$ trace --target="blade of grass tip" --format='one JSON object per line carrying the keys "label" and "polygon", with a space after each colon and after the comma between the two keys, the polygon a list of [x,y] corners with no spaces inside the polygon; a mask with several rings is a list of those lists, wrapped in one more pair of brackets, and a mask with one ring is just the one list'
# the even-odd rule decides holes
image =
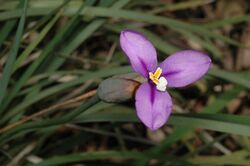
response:
{"label": "blade of grass tip", "polygon": [[[57,58],[56,60],[52,61],[50,62],[52,62],[47,69],[47,72],[55,71],[57,69],[65,62],[66,58],[67,57],[81,44],[87,39],[99,28],[104,24],[106,20],[104,19],[96,19],[87,25],[69,44],[68,46],[63,49],[59,54],[64,56],[64,58]],[[117,9],[121,8],[127,4],[130,0],[122,0],[118,1],[109,8],[111,9]]]}
{"label": "blade of grass tip", "polygon": [[14,64],[18,51],[22,34],[23,34],[24,27],[26,14],[28,0],[24,0],[23,11],[22,15],[20,19],[14,43],[13,42],[13,46],[11,49],[10,54],[7,60],[6,64],[4,68],[2,77],[0,81],[0,105],[2,105],[2,102],[4,97],[7,90],[7,88],[9,80],[10,79]]}
{"label": "blade of grass tip", "polygon": [[13,72],[15,72],[18,68],[30,54],[37,46],[47,34],[51,29],[59,18],[60,18],[61,14],[60,12],[58,13],[57,13],[53,19],[49,22],[39,34],[36,39],[33,39],[35,40],[31,42],[31,43],[22,53],[17,59],[15,63],[14,70]]}

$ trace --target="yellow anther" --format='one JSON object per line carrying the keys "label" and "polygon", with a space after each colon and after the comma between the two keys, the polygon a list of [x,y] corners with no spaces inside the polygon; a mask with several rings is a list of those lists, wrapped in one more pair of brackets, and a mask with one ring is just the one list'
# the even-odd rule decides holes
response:
{"label": "yellow anther", "polygon": [[159,77],[160,77],[162,73],[162,69],[158,67],[156,71],[154,72],[156,73],[149,72],[149,77],[151,81],[152,79],[152,83],[153,82],[157,85],[159,82]]}
{"label": "yellow anther", "polygon": [[155,78],[159,79],[159,78],[162,73],[162,69],[158,67],[154,74]]}

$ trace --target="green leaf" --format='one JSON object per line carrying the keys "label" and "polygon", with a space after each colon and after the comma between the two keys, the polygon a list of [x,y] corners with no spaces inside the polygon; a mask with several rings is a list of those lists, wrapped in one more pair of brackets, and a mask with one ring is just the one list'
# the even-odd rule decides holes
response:
{"label": "green leaf", "polygon": [[50,21],[38,35],[34,41],[32,41],[32,42],[22,53],[18,58],[15,63],[14,71],[13,72],[19,67],[30,54],[44,38],[46,35],[54,25],[58,19],[59,19],[61,14],[59,13],[57,13],[54,18]]}
{"label": "green leaf", "polygon": [[[74,50],[81,44],[87,40],[93,33],[105,23],[106,19],[95,19],[95,20],[91,22],[70,42],[68,46],[62,49],[62,51],[60,51],[59,55],[63,55],[64,58],[58,58],[53,61],[49,66],[47,70],[47,72],[54,71],[57,69],[67,60],[66,57],[69,57]],[[129,1],[130,0],[121,0],[119,1],[118,1],[109,8],[112,9],[117,9],[121,8],[126,5]],[[107,5],[106,3],[105,5]]]}
{"label": "green leaf", "polygon": [[112,68],[100,70],[98,72],[88,73],[85,74],[77,79],[58,85],[55,86],[42,91],[39,95],[29,100],[23,102],[18,105],[15,106],[12,110],[8,112],[2,120],[5,120],[11,118],[15,115],[19,113],[29,106],[40,100],[45,98],[51,95],[57,94],[57,93],[61,92],[66,89],[77,85],[82,84],[86,81],[90,79],[96,78],[103,77],[111,76],[117,74],[121,74],[126,73],[132,69],[129,67],[120,67],[118,68]]}
{"label": "green leaf", "polygon": [[250,20],[250,14],[246,14],[246,15],[237,16],[221,19],[223,20],[217,20],[207,23],[204,25],[203,26],[203,27],[208,28],[210,29],[223,27],[227,25],[238,24],[236,23],[246,22]]}
{"label": "green leaf", "polygon": [[90,161],[115,159],[127,160],[130,159],[146,159],[150,158],[148,157],[142,153],[134,152],[127,152],[109,151],[102,151],[100,152],[90,152],[86,153],[78,154],[65,155],[56,157],[49,159],[46,160],[40,163],[32,165],[33,166],[49,166],[63,164],[69,164],[75,162],[86,161]]}
{"label": "green leaf", "polygon": [[159,159],[160,161],[164,161],[171,165],[175,163],[179,165],[180,166],[188,166],[193,165],[187,162],[182,160],[178,160],[178,161],[172,157],[169,157],[165,155],[151,156],[145,153],[138,152],[134,151],[121,151],[123,152],[117,151],[101,151],[97,152],[91,152],[74,154],[66,155],[59,156],[50,158],[37,164],[33,164],[32,166],[48,166],[65,164],[69,164],[75,162],[91,161],[102,160],[112,160],[116,159],[121,160],[125,160],[129,162],[132,160]]}
{"label": "green leaf", "polygon": [[[48,43],[48,44],[44,49],[39,58],[30,65],[29,66],[16,83],[14,87],[11,90],[9,94],[5,100],[3,105],[0,110],[1,111],[3,111],[15,97],[18,93],[22,87],[26,82],[32,75],[43,61],[46,57],[50,55],[50,54],[62,40],[65,34],[70,28],[71,24],[73,24],[73,21],[72,21],[68,23],[68,25],[63,28],[62,29],[53,39],[53,40]],[[72,19],[74,19],[73,17]]]}
{"label": "green leaf", "polygon": [[[221,111],[228,103],[230,101],[236,97],[244,88],[237,86],[232,89],[225,92],[216,98],[215,97],[214,101],[202,109],[201,113],[211,113],[215,115]],[[160,153],[170,146],[172,144],[176,142],[182,138],[183,136],[192,131],[192,128],[189,128],[185,126],[183,126],[175,129],[173,133],[169,136],[161,143],[157,146],[152,149],[151,150],[151,151],[156,153]]]}
{"label": "green leaf", "polygon": [[222,70],[216,69],[212,69],[209,71],[209,75],[223,79],[231,82],[242,86],[248,89],[250,89],[250,81],[249,77],[244,77],[237,73],[230,72]]}
{"label": "green leaf", "polygon": [[[174,30],[176,30],[176,28],[181,28],[184,30],[194,33],[202,35],[204,37],[206,37],[214,39],[219,39],[230,44],[237,46],[243,46],[241,43],[229,38],[217,33],[212,32],[209,30],[200,26],[192,24],[185,23],[177,20],[165,17],[157,16],[149,14],[138,12],[114,8],[114,9],[110,8],[96,7],[86,7],[82,12],[82,14],[88,16],[109,17],[116,17],[125,19],[129,19],[139,21],[147,22],[152,24],[156,24],[163,25],[170,28]],[[28,10],[28,16],[33,16],[46,15],[49,11],[53,10],[51,8],[47,8],[45,9],[35,9],[37,10],[32,9]],[[19,9],[18,10],[11,11],[5,12],[0,14],[0,20],[3,20],[17,17],[20,13]],[[76,12],[74,7],[70,9],[65,11],[66,16],[67,15],[71,15]]]}
{"label": "green leaf", "polygon": [[248,166],[250,162],[249,155],[250,155],[249,151],[241,150],[242,151],[237,151],[233,153],[228,155],[218,156],[199,156],[192,158],[194,159],[189,159],[189,161],[197,165],[239,165],[244,166],[242,165]]}
{"label": "green leaf", "polygon": [[0,49],[2,45],[5,40],[8,36],[15,26],[17,22],[17,20],[15,19],[11,20],[8,20],[1,29],[0,32]]}
{"label": "green leaf", "polygon": [[[10,77],[11,77],[11,73],[12,73],[15,61],[18,51],[20,43],[21,37],[23,33],[25,21],[28,0],[24,0],[23,8],[22,13],[18,26],[14,43],[13,42],[13,46],[11,49],[10,53],[3,71],[3,74],[0,80],[0,105],[2,105],[2,102],[6,92]],[[1,114],[1,110],[0,112]]]}
{"label": "green leaf", "polygon": [[[204,113],[200,114],[194,114],[191,113],[187,114],[172,114],[168,122],[170,124],[176,126],[184,127],[193,129],[195,128],[210,129],[210,130],[223,132],[242,135],[250,136],[250,122],[248,116],[244,116],[224,114],[208,114]],[[86,123],[89,122],[139,122],[133,109],[121,106],[117,107],[118,106],[112,106],[114,107],[109,107],[101,111],[91,114],[84,115],[84,114],[77,118],[76,122]]]}

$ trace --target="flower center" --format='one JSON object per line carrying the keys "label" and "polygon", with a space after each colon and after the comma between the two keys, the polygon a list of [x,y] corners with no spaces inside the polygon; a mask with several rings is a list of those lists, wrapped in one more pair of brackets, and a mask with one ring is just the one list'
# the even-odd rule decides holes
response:
{"label": "flower center", "polygon": [[161,77],[162,71],[162,70],[159,66],[156,71],[154,73],[150,72],[149,73],[149,77],[151,81],[155,84],[156,84],[156,86],[157,90],[162,91],[166,91],[167,85],[168,83],[165,77]]}

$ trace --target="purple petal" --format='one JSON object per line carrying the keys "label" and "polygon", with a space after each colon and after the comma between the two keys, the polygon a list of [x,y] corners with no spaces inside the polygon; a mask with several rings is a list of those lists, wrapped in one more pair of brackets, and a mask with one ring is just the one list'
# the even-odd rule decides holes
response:
{"label": "purple petal", "polygon": [[154,47],[151,43],[151,42],[146,39],[143,35],[137,32],[130,30],[126,30],[121,32],[120,37],[120,44],[122,49],[125,53],[129,59],[130,62],[135,72],[136,72],[144,76],[144,77],[148,77],[148,73],[149,71],[154,72],[157,66],[157,56],[156,51]]}
{"label": "purple petal", "polygon": [[175,53],[164,60],[160,65],[163,71],[162,75],[167,79],[168,83],[168,87],[183,87],[188,85],[200,79],[208,70],[211,64],[211,60],[209,56],[203,53],[196,51],[188,50],[184,50],[186,51],[180,51]]}
{"label": "purple petal", "polygon": [[166,122],[172,110],[172,103],[170,95],[166,92],[161,92],[157,90],[156,91],[155,85],[154,85],[147,82],[142,84],[136,92],[136,104],[135,102],[136,107],[137,115],[142,122],[149,128],[153,130],[155,130],[163,126]]}

